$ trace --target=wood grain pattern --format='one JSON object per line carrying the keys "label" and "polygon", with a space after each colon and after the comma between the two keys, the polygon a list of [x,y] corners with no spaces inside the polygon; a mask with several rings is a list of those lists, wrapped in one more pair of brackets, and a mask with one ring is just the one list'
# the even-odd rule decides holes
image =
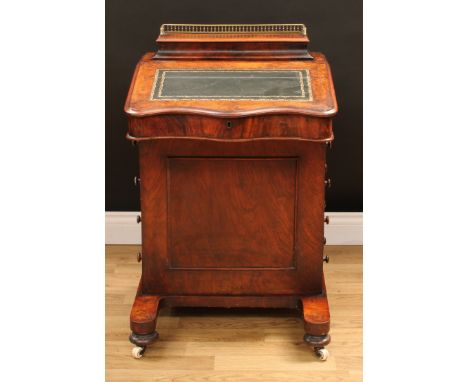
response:
{"label": "wood grain pattern", "polygon": [[169,265],[169,269],[195,269],[264,268],[295,269],[295,234],[297,163],[297,158],[192,158],[171,157],[168,161],[168,219]]}
{"label": "wood grain pattern", "polygon": [[144,296],[139,295],[135,299],[130,315],[131,329],[134,333],[142,335],[146,334],[150,334],[154,332],[156,325],[157,314],[158,314],[160,298],[153,296]]}
{"label": "wood grain pattern", "polygon": [[324,267],[327,280],[327,293],[333,319],[331,323],[331,333],[333,340],[328,346],[330,357],[327,362],[319,362],[302,338],[304,331],[302,318],[297,310],[268,309],[172,308],[167,307],[160,310],[157,323],[157,330],[160,334],[160,339],[149,347],[142,359],[134,360],[130,354],[132,346],[128,341],[128,315],[131,309],[141,266],[135,261],[135,253],[142,249],[138,246],[107,246],[106,251],[106,381],[111,382],[137,382],[164,381],[168,382],[235,381],[249,382],[258,381],[286,382],[295,381],[357,382],[362,380],[362,247],[325,246],[325,253],[330,256],[331,262]]}
{"label": "wood grain pattern", "polygon": [[258,140],[302,140],[325,143],[333,140],[332,124],[330,119],[283,114],[252,117],[222,119],[209,116],[185,115],[160,115],[141,118],[133,118],[129,120],[129,139],[140,141],[151,139],[181,139],[204,140],[231,141],[236,142]]}
{"label": "wood grain pattern", "polygon": [[[273,142],[259,141],[239,143],[200,142],[189,140],[154,140],[139,142],[140,170],[140,185],[142,216],[143,253],[142,286],[144,294],[165,295],[266,295],[311,294],[322,293],[323,214],[324,206],[325,144],[308,142]],[[295,230],[294,251],[294,268],[282,269],[261,268],[236,270],[236,268],[219,270],[213,269],[175,269],[167,270],[171,263],[171,253],[174,249],[168,242],[170,225],[175,221],[187,220],[192,223],[177,223],[186,244],[179,242],[187,251],[186,256],[191,253],[188,249],[197,234],[201,234],[195,221],[210,232],[219,228],[208,228],[209,224],[220,225],[217,215],[233,223],[239,232],[244,224],[251,233],[258,224],[258,231],[270,228],[275,234],[282,233],[280,239],[262,242],[269,249],[260,251],[265,257],[264,264],[285,266],[284,257],[277,259],[278,251],[272,246],[279,241],[288,241],[286,259],[290,257],[292,252],[290,238],[294,218]],[[198,173],[201,185],[190,176],[191,181],[182,186],[183,178],[177,183],[184,193],[185,201],[167,182],[171,178],[168,158],[244,158],[245,163],[239,178],[219,181],[205,170]],[[271,211],[265,212],[267,207],[264,203],[263,211],[270,220],[268,224],[264,216],[235,212],[230,206],[232,202],[223,197],[218,187],[225,182],[238,182],[238,186],[229,191],[230,196],[252,206],[263,204],[260,189],[270,190],[274,195],[291,200],[293,192],[290,175],[283,172],[293,170],[287,160],[288,167],[270,171],[270,177],[250,165],[247,158],[298,158],[296,201],[295,213],[292,219],[291,201],[268,199]],[[248,236],[235,237],[224,235],[224,253],[212,251],[205,256],[217,256],[221,265],[236,260],[225,259],[227,252],[248,250],[243,242]],[[245,262],[248,256],[260,250],[262,243],[256,241],[255,231],[248,241],[254,251],[249,251],[238,260]],[[225,203],[215,212],[205,201],[217,199]],[[247,202],[243,188],[251,190],[251,200]],[[177,202],[173,208],[167,205],[174,195]],[[205,193],[202,198],[190,196],[201,192]],[[227,177],[229,171],[225,174],[216,173],[218,177]],[[185,202],[191,209],[184,214]],[[283,164],[282,160],[274,160],[275,165]],[[254,183],[248,185],[242,179],[248,179]],[[191,217],[187,215],[191,210],[197,212]],[[271,175],[276,181],[272,190]],[[197,203],[201,201],[205,208],[200,208]],[[225,227],[222,232],[229,234],[229,229]],[[185,258],[185,262],[198,261]],[[179,258],[184,254],[179,249]],[[269,238],[267,233],[262,237]]]}
{"label": "wood grain pattern", "polygon": [[322,296],[314,296],[310,297],[306,297],[302,299],[303,308],[304,314],[304,324],[306,333],[309,333],[317,336],[326,335],[330,328],[330,315],[329,310],[328,303],[327,299]]}

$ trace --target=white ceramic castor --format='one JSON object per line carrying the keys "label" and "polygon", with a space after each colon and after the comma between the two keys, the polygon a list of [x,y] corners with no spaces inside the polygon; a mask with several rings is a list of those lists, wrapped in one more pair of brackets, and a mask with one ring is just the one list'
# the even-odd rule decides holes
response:
{"label": "white ceramic castor", "polygon": [[145,348],[136,346],[132,350],[132,356],[137,359],[143,358],[142,357],[145,350]]}
{"label": "white ceramic castor", "polygon": [[316,353],[320,360],[322,361],[326,361],[328,359],[329,355],[329,354],[328,350],[324,348],[319,348],[321,349],[316,349]]}

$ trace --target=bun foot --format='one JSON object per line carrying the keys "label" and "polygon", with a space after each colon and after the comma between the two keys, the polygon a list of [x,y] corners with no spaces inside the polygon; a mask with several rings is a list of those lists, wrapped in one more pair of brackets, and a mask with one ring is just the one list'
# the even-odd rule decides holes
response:
{"label": "bun foot", "polygon": [[322,336],[317,336],[306,333],[304,336],[304,341],[308,343],[316,348],[322,348],[330,343],[331,337],[330,339],[330,335],[327,334]]}
{"label": "bun foot", "polygon": [[144,348],[148,345],[155,341],[159,336],[159,335],[155,330],[155,332],[148,334],[142,334],[144,335],[134,333],[132,332],[129,337],[129,341],[138,347],[140,347]]}

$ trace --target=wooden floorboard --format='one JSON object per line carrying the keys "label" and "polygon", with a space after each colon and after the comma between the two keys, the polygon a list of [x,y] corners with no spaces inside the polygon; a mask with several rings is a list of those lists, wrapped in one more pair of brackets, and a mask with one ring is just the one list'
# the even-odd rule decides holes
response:
{"label": "wooden floorboard", "polygon": [[160,340],[150,346],[142,359],[137,360],[131,357],[132,345],[128,342],[129,328],[129,314],[142,268],[135,258],[140,246],[121,246],[106,246],[106,382],[135,382],[158,381],[176,382],[261,381],[281,382],[324,381],[340,381],[353,382],[362,381],[362,246],[326,246],[326,252],[330,257],[330,263],[325,264],[325,273],[331,313],[331,343],[328,347],[331,357],[325,362],[319,361],[302,339],[304,333],[302,321],[298,312],[287,310],[177,308],[173,309],[165,308],[161,310],[157,324]]}

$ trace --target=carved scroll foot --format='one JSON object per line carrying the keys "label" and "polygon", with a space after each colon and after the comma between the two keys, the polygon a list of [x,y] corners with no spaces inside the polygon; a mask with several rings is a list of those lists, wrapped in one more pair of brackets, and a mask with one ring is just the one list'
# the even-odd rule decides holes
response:
{"label": "carved scroll foot", "polygon": [[326,360],[328,357],[328,352],[324,347],[330,343],[330,335],[328,334],[330,329],[330,318],[328,302],[326,292],[325,284],[323,281],[323,291],[321,295],[309,296],[301,298],[303,309],[304,326],[306,334],[304,336],[304,341],[313,346],[315,353],[319,356],[321,360]]}
{"label": "carved scroll foot", "polygon": [[132,351],[133,358],[142,358],[147,346],[156,340],[159,336],[155,329],[156,327],[156,322],[161,300],[159,296],[147,295],[137,295],[133,305],[130,317],[130,327],[132,331],[129,337],[130,342],[136,345]]}

